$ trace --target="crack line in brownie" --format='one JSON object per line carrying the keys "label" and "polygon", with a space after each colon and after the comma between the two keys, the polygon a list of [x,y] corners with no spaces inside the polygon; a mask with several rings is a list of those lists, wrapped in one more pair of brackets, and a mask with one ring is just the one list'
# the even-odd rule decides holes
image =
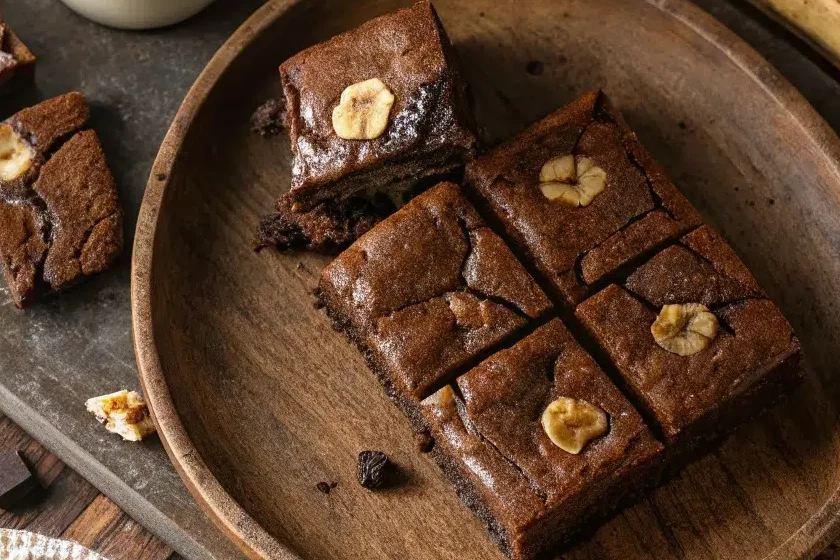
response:
{"label": "crack line in brownie", "polygon": [[[747,291],[754,292],[752,288],[746,285],[740,280],[721,268],[714,262],[696,251],[689,246],[682,242],[682,238],[685,237],[695,230],[692,230],[681,237],[679,242],[676,245],[680,246],[689,251],[700,260],[706,263],[713,268],[715,272],[737,283]],[[758,299],[770,299],[763,295],[757,295],[753,296],[739,298],[730,302],[733,303]],[[721,307],[727,304],[717,304],[717,307]],[[701,229],[702,225],[695,229]]]}
{"label": "crack line in brownie", "polygon": [[651,180],[647,171],[638,161],[634,155],[625,148],[625,152],[628,160],[640,173],[644,179],[648,187],[655,209],[659,209],[666,213],[669,217],[678,222],[682,222],[673,215],[669,209],[665,207],[661,198],[654,188]]}
{"label": "crack line in brownie", "polygon": [[587,288],[586,296],[575,306],[579,305],[606,287],[611,284],[618,284],[623,287],[628,277],[632,275],[635,271],[641,268],[663,251],[669,248],[677,246],[682,246],[676,238],[669,238],[651,249],[641,253],[591,284],[584,284]]}
{"label": "crack line in brownie", "polygon": [[[735,337],[735,332],[718,312],[722,310],[739,304],[747,301],[756,300],[762,300],[767,298],[753,297],[747,297],[715,304],[706,307],[714,313],[718,321],[719,327],[730,335]],[[630,296],[641,304],[646,308],[658,316],[662,309],[655,305],[640,294],[637,293],[625,284],[621,284],[621,288]],[[682,302],[686,304],[691,302]]]}
{"label": "crack line in brownie", "polygon": [[552,308],[539,318],[529,318],[529,322],[516,329],[496,343],[477,353],[463,364],[453,370],[451,374],[443,377],[435,383],[431,384],[428,390],[421,395],[421,400],[430,396],[445,386],[449,385],[484,361],[497,353],[510,348],[556,317]]}
{"label": "crack line in brownie", "polygon": [[577,279],[589,295],[593,294],[622,276],[627,271],[626,276],[632,273],[633,269],[640,267],[654,256],[666,248],[673,245],[679,239],[697,228],[693,228],[688,231],[682,230],[678,233],[663,239],[654,246],[638,254],[629,260],[603,275],[592,283],[587,283],[583,277],[582,263],[589,253],[600,248],[617,234],[623,232],[650,215],[663,209],[654,207],[650,210],[633,218],[602,242],[580,254],[576,259],[573,269]]}
{"label": "crack line in brownie", "polygon": [[[630,404],[639,414],[645,424],[657,440],[664,444],[667,440],[652,411],[646,405],[644,399],[637,397],[636,393],[627,383],[610,356],[587,330],[576,316],[572,314],[563,320],[564,324],[578,343],[590,356]],[[647,302],[641,302],[647,307]]]}
{"label": "crack line in brownie", "polygon": [[[52,157],[56,153],[71,139],[84,130],[80,127],[57,138],[47,151],[42,153],[43,163],[38,167],[35,175],[25,186],[26,193],[20,198],[8,197],[0,198],[0,203],[11,204],[29,205],[35,212],[41,226],[40,236],[46,246],[40,261],[33,264],[35,268],[35,281],[40,283],[49,285],[44,276],[44,267],[54,243],[54,226],[57,221],[50,211],[47,202],[40,193],[35,190],[35,186],[40,178],[43,171]],[[110,218],[119,212],[115,211],[97,222],[90,230],[85,232],[84,241],[79,249],[74,252],[74,258],[78,260],[93,231],[97,225],[106,219]],[[15,125],[16,130],[33,149],[37,150],[32,133],[27,132]],[[17,247],[23,246],[37,233],[32,231],[25,241]],[[88,201],[88,210],[94,202]]]}
{"label": "crack line in brownie", "polygon": [[463,395],[457,382],[452,382],[450,386],[455,394],[455,399],[456,409],[461,420],[464,426],[469,433],[477,438],[485,445],[492,449],[507,463],[520,474],[534,492],[542,501],[544,505],[548,503],[548,496],[544,490],[539,486],[538,482],[531,478],[524,469],[504,453],[488,438],[481,432],[469,416],[466,407]]}
{"label": "crack line in brownie", "polygon": [[[729,279],[738,284],[748,291],[755,291],[738,279],[723,270],[713,262],[679,240],[675,242],[671,242],[667,245],[646,258],[643,262],[639,262],[620,279],[609,283],[619,284],[627,293],[631,295],[646,307],[658,314],[662,310],[642,295],[632,290],[627,284],[628,277],[634,272],[644,266],[656,256],[672,247],[679,247],[685,249],[700,260],[712,267],[716,273]],[[763,295],[752,295],[723,301],[707,305],[708,309],[713,312],[750,301],[770,299]],[[701,225],[693,231],[705,227]],[[723,324],[723,320],[719,317],[719,321]],[[730,333],[734,332],[726,326]],[[690,232],[680,237],[686,237]],[[679,302],[683,304],[692,302]]]}
{"label": "crack line in brownie", "polygon": [[682,224],[664,204],[661,198],[655,190],[646,169],[638,162],[633,154],[625,149],[625,153],[629,162],[643,177],[648,187],[653,204],[653,208],[631,218],[622,226],[614,231],[603,241],[581,253],[576,259],[573,269],[577,280],[590,294],[599,290],[595,288],[600,282],[604,282],[601,287],[609,283],[610,279],[615,278],[615,274],[619,269],[628,266],[635,260],[642,261],[644,256],[658,253],[671,243],[701,226],[697,226],[689,231],[683,231],[664,239],[654,247],[635,257],[615,270],[606,273],[595,282],[589,284],[583,279],[582,262],[589,253],[598,249],[608,242],[616,235],[625,231],[654,212],[661,211],[676,222]]}
{"label": "crack line in brownie", "polygon": [[[464,291],[473,295],[480,299],[494,303],[501,306],[527,322],[532,318],[520,307],[515,303],[498,296],[495,296],[485,293],[478,289],[470,286],[464,271],[473,253],[474,249],[472,237],[473,232],[485,229],[494,234],[493,230],[486,226],[481,227],[470,230],[467,226],[466,222],[462,217],[458,217],[457,222],[467,245],[467,250],[460,269],[462,278],[466,286]],[[505,243],[506,247],[509,244]]]}
{"label": "crack line in brownie", "polygon": [[[86,229],[83,235],[81,244],[78,248],[74,249],[73,256],[74,260],[80,260],[81,257],[87,245],[94,230],[103,222],[110,219],[119,214],[118,210],[115,211],[97,220],[90,228]],[[93,205],[93,201],[89,201],[87,211]]]}

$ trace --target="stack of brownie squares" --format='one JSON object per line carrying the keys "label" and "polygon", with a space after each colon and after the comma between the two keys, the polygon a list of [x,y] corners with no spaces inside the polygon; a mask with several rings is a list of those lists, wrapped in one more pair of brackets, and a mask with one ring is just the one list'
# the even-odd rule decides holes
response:
{"label": "stack of brownie squares", "polygon": [[[266,244],[314,248],[304,225],[313,212],[346,218],[320,221],[324,231],[336,228],[329,251],[356,240],[323,270],[315,296],[335,325],[359,349],[385,389],[418,430],[433,438],[431,453],[465,504],[478,516],[505,555],[526,560],[554,550],[657,483],[665,474],[791,389],[800,380],[799,344],[788,323],[726,242],[676,189],[601,91],[588,93],[501,145],[476,158],[475,128],[450,44],[430,3],[421,2],[304,51],[281,66],[295,162],[292,188],[260,231]],[[394,186],[410,198],[372,212],[364,228],[347,228],[347,208],[357,210]],[[428,188],[427,179],[450,173],[465,164],[466,174]],[[289,243],[292,232],[304,242]]]}

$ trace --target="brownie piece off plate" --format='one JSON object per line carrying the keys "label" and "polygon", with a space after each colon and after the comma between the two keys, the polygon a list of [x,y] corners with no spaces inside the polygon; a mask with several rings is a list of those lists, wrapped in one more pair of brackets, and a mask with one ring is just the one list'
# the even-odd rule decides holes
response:
{"label": "brownie piece off plate", "polygon": [[82,129],[90,112],[84,98],[79,92],[71,92],[20,111],[0,125],[0,260],[5,278],[13,300],[18,307],[24,307],[45,294],[66,289],[85,277],[102,271],[108,267],[121,251],[123,243],[123,217],[114,182],[95,131]]}
{"label": "brownie piece off plate", "polygon": [[403,196],[425,178],[447,174],[461,167],[473,156],[477,143],[465,87],[458,71],[452,46],[431,4],[426,1],[380,17],[293,56],[279,67],[286,108],[286,121],[294,157],[290,192],[281,198],[274,214],[263,219],[256,243],[258,247],[274,245],[283,248],[302,248],[326,252],[337,252],[401,204]]}

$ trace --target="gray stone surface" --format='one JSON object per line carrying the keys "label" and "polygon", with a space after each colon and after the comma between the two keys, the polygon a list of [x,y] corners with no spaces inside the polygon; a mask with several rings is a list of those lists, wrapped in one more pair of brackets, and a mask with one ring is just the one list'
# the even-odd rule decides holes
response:
{"label": "gray stone surface", "polygon": [[[63,295],[22,313],[14,308],[4,288],[0,293],[0,409],[187,558],[238,558],[238,554],[195,505],[156,440],[143,445],[124,445],[95,425],[82,408],[85,398],[125,387],[138,388],[130,331],[129,280],[130,253],[128,249],[115,269]],[[110,30],[82,20],[56,0],[8,0],[3,9],[6,18],[40,58],[36,81],[37,87],[14,98],[0,100],[0,118],[26,104],[73,89],[83,90],[93,105],[92,124],[99,133],[117,180],[126,212],[127,249],[131,247],[137,214],[150,168],[164,134],[189,86],[223,40],[263,2],[259,0],[221,0],[189,22],[169,29],[138,33]],[[700,5],[742,36],[789,78],[836,130],[840,130],[840,72],[809,54],[803,44],[741,1],[696,0]]]}

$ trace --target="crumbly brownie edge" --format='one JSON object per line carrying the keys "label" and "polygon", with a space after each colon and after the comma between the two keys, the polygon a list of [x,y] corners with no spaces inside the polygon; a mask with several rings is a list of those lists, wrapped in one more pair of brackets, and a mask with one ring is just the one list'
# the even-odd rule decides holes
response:
{"label": "crumbly brownie edge", "polygon": [[[547,516],[527,529],[521,540],[522,551],[521,558],[541,558],[548,554],[555,554],[588,538],[604,524],[624,510],[633,506],[660,482],[663,469],[662,452],[650,450],[638,461],[624,464],[608,478],[595,484],[595,488],[589,487],[580,494],[587,498],[587,502],[583,504],[567,503],[557,504]],[[552,517],[567,515],[570,507],[582,508],[579,516],[573,523],[566,525],[562,532],[552,525]],[[590,509],[585,509],[586,503],[595,505]],[[638,448],[644,442],[632,448]]]}
{"label": "crumbly brownie edge", "polygon": [[[482,497],[481,492],[472,478],[462,469],[462,462],[450,455],[445,444],[440,444],[433,438],[433,443],[430,454],[462,502],[481,522],[491,538],[508,558],[516,560],[530,560],[559,552],[587,538],[604,523],[625,509],[636,503],[658,484],[662,471],[662,453],[656,450],[662,448],[656,444],[643,455],[640,460],[623,465],[608,478],[595,485],[597,498],[581,502],[573,500],[556,504],[553,510],[527,527],[514,542]],[[556,527],[557,518],[568,515],[569,507],[580,509],[580,515],[574,522],[560,528]],[[638,447],[656,441],[652,439],[633,446],[632,455]],[[593,487],[585,491],[586,498],[591,498]],[[587,511],[586,505],[597,504]]]}
{"label": "crumbly brownie edge", "polygon": [[510,543],[510,537],[493,514],[492,511],[480,495],[472,481],[461,473],[460,462],[452,457],[435,441],[429,453],[460,500],[478,519],[482,524],[492,540],[506,557],[513,558]]}
{"label": "crumbly brownie edge", "polygon": [[319,287],[312,291],[316,301],[316,307],[323,308],[332,325],[333,329],[344,334],[345,338],[354,346],[364,359],[368,367],[374,374],[388,396],[405,415],[408,419],[414,431],[419,433],[428,431],[428,427],[421,413],[419,400],[410,399],[396,389],[388,376],[387,369],[377,358],[375,353],[369,349],[362,334],[353,326],[351,321],[336,311],[330,304],[328,296]]}

